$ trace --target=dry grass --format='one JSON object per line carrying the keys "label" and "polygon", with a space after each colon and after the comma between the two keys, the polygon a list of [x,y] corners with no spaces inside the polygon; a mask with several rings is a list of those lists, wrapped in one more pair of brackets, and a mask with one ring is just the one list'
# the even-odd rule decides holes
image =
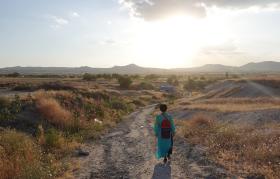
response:
{"label": "dry grass", "polygon": [[200,116],[195,116],[191,119],[183,122],[183,135],[187,138],[189,142],[202,145],[207,147],[209,156],[212,157],[227,168],[233,172],[238,172],[242,174],[257,173],[263,175],[268,178],[280,178],[280,124],[276,123],[265,124],[260,126],[254,126],[223,123],[210,118],[208,116],[198,115]]}
{"label": "dry grass", "polygon": [[189,121],[189,125],[196,128],[206,128],[210,127],[214,125],[215,120],[208,116],[201,114],[199,114],[195,116],[192,118],[193,119]]}
{"label": "dry grass", "polygon": [[280,99],[278,98],[257,98],[253,99],[247,98],[222,98],[220,99],[215,99],[199,101],[190,103],[185,109],[196,109],[212,111],[223,112],[238,112],[253,111],[271,109],[280,109]]}
{"label": "dry grass", "polygon": [[0,133],[0,178],[4,179],[15,178],[45,178],[48,172],[44,170],[42,161],[41,160],[41,156],[42,154],[39,148],[32,140],[32,139],[24,134],[11,130],[5,130]]}
{"label": "dry grass", "polygon": [[53,124],[58,127],[65,128],[71,126],[72,122],[72,114],[68,111],[61,107],[61,106],[55,99],[47,97],[43,95],[37,95],[36,100],[36,106],[42,117],[52,124]]}
{"label": "dry grass", "polygon": [[280,80],[279,76],[274,76],[276,77],[256,77],[248,80],[251,81],[261,84],[265,86],[269,86],[270,87],[279,89],[280,87]]}
{"label": "dry grass", "polygon": [[[35,104],[39,112],[43,118],[55,128],[61,130],[69,136],[69,134],[74,137],[81,141],[89,139],[97,138],[106,128],[114,126],[117,123],[121,121],[121,116],[122,116],[134,110],[137,104],[134,104],[132,100],[128,98],[110,95],[104,91],[99,91],[81,90],[76,92],[62,91],[40,91],[35,94],[34,97]],[[50,127],[48,127],[44,126],[46,129]],[[99,123],[95,121],[100,121]]]}
{"label": "dry grass", "polygon": [[[39,121],[39,126],[35,137],[30,137],[25,134],[15,132],[8,135],[16,137],[7,137],[5,143],[0,143],[0,178],[52,178],[60,176],[67,168],[64,163],[68,161],[68,158],[81,143],[90,140],[99,138],[109,128],[114,127],[117,123],[121,121],[123,116],[133,111],[137,107],[163,100],[162,93],[150,90],[132,91],[135,95],[130,95],[124,91],[108,92],[101,89],[118,89],[117,81],[100,80],[86,83],[78,79],[52,78],[5,78],[1,78],[0,86],[12,89],[17,86],[23,89],[44,89],[49,91],[42,90],[33,92],[29,95],[23,98],[23,93],[18,93],[21,95],[20,106],[23,106],[22,111],[22,115],[33,125],[27,125],[27,132],[34,131],[34,126],[37,126]],[[9,156],[11,151],[16,153],[18,152],[7,147],[14,144],[18,150],[25,150],[29,152],[28,155],[40,156],[32,164],[24,158],[24,154],[16,155],[16,158]],[[0,107],[10,106],[11,101],[7,101],[5,98],[0,98]],[[25,141],[31,145],[24,146],[23,144],[17,145],[18,141]],[[37,174],[36,171],[41,172]],[[42,120],[39,120],[40,116]]]}

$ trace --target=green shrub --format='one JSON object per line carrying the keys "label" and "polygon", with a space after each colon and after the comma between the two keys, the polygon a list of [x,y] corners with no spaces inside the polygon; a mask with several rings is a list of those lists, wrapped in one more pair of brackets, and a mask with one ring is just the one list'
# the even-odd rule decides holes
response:
{"label": "green shrub", "polygon": [[4,108],[8,108],[10,105],[10,100],[8,98],[4,97],[0,97],[0,109]]}
{"label": "green shrub", "polygon": [[[84,97],[88,98],[92,98],[99,101],[105,100],[103,101],[109,101],[109,100],[111,97],[107,94],[106,93],[97,91],[98,92],[84,91],[79,91],[79,95],[80,94]],[[78,98],[77,100],[79,100]]]}
{"label": "green shrub", "polygon": [[45,145],[49,148],[61,148],[62,146],[62,139],[61,135],[58,131],[53,128],[49,129],[45,134]]}
{"label": "green shrub", "polygon": [[101,105],[96,104],[92,104],[86,103],[88,104],[84,104],[83,108],[85,112],[85,117],[86,115],[87,119],[92,119],[96,117],[104,117],[104,110]]}
{"label": "green shrub", "polygon": [[133,104],[137,106],[145,106],[145,103],[143,101],[135,99],[135,100],[132,101]]}
{"label": "green shrub", "polygon": [[15,95],[14,99],[11,103],[11,112],[14,114],[21,112],[22,108],[22,103],[19,96],[17,95]]}
{"label": "green shrub", "polygon": [[138,85],[138,89],[145,90],[152,90],[156,88],[151,84],[152,83],[147,82],[142,82]]}
{"label": "green shrub", "polygon": [[191,78],[190,77],[186,83],[185,81],[184,88],[186,90],[191,92],[194,91],[198,90],[196,91],[202,90],[208,85],[215,82],[215,80],[196,80]]}
{"label": "green shrub", "polygon": [[132,81],[130,77],[126,76],[122,76],[118,78],[118,83],[119,81],[120,88],[124,89],[128,89],[132,83]]}
{"label": "green shrub", "polygon": [[5,98],[4,97],[0,98],[0,120],[10,120],[14,119],[16,114],[20,112],[21,112],[22,108],[22,103],[19,96],[17,95],[15,95],[15,97],[11,102],[9,99]]}
{"label": "green shrub", "polygon": [[21,74],[17,72],[13,72],[15,73],[7,74],[7,77],[20,77],[21,75]]}
{"label": "green shrub", "polygon": [[113,109],[127,111],[128,109],[128,108],[127,104],[122,101],[114,100],[110,103],[111,108]]}
{"label": "green shrub", "polygon": [[13,90],[18,91],[32,91],[36,89],[37,88],[33,85],[28,83],[23,83],[21,84],[17,84],[14,88],[13,86]]}
{"label": "green shrub", "polygon": [[52,82],[44,83],[40,85],[37,87],[38,89],[49,90],[66,90],[73,91],[76,89],[72,86],[67,84],[65,84],[61,82],[57,81],[58,82]]}
{"label": "green shrub", "polygon": [[171,75],[173,76],[168,77],[167,82],[168,83],[171,85],[178,86],[179,84],[179,83],[178,79],[176,75]]}
{"label": "green shrub", "polygon": [[85,73],[82,78],[84,79],[82,80],[91,81],[95,81],[97,78],[97,76],[93,74]]}
{"label": "green shrub", "polygon": [[146,80],[155,80],[159,78],[161,76],[154,74],[151,74],[147,75],[143,78]]}

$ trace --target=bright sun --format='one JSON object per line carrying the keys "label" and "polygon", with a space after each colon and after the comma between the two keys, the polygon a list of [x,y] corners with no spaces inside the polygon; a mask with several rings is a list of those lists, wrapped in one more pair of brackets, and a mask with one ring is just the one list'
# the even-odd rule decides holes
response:
{"label": "bright sun", "polygon": [[152,22],[146,22],[136,23],[139,24],[135,27],[136,35],[134,41],[134,49],[139,59],[141,59],[144,64],[148,64],[155,66],[169,68],[181,66],[191,66],[196,55],[204,47],[214,45],[218,45],[225,42],[227,39],[227,33],[225,28],[220,25],[219,19],[214,18],[200,19],[193,18],[185,16],[175,16],[160,21]]}

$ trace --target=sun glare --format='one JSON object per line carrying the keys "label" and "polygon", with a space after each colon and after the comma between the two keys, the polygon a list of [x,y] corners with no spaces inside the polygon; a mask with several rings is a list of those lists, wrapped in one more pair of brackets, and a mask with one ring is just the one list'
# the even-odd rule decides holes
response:
{"label": "sun glare", "polygon": [[158,65],[160,67],[170,68],[174,67],[183,66],[192,66],[196,55],[203,47],[214,45],[218,45],[224,43],[228,36],[225,28],[220,25],[219,21],[214,18],[200,19],[184,16],[175,16],[160,21],[150,22],[141,22],[136,28],[136,37],[135,42],[134,49],[138,55],[142,60],[146,58],[146,64]]}

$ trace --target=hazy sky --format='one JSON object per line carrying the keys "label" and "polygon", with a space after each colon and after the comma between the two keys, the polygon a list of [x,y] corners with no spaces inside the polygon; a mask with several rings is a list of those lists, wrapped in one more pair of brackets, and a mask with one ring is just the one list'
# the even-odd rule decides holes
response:
{"label": "hazy sky", "polygon": [[143,66],[160,67],[167,68],[196,66],[211,63],[219,63],[227,65],[242,65],[250,61],[280,60],[280,4],[279,0],[194,0],[0,0],[0,67],[15,66],[79,66],[108,67],[133,63]]}

